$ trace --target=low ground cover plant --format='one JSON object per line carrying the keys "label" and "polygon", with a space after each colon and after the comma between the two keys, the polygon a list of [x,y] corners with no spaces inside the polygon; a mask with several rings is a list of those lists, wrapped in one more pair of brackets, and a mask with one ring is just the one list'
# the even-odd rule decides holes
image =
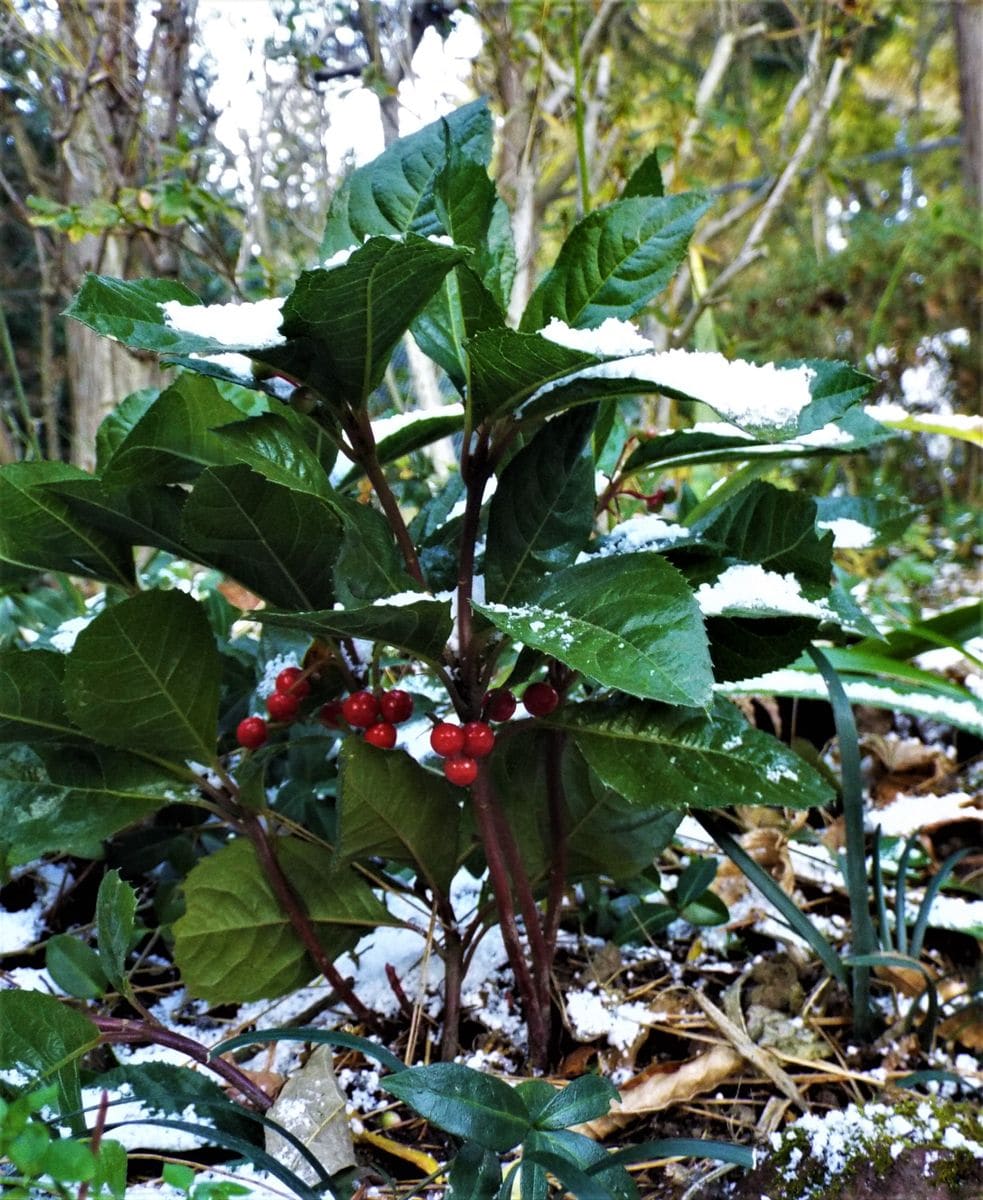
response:
{"label": "low ground cover plant", "polygon": [[[378,1036],[381,1020],[335,963],[369,931],[405,925],[430,933],[442,973],[441,1063],[391,1089],[472,1147],[457,1158],[454,1195],[496,1195],[503,1186],[494,1154],[524,1144],[523,1195],[546,1195],[548,1172],[578,1195],[634,1195],[628,1174],[563,1131],[611,1101],[601,1080],[493,1094],[498,1134],[476,1134],[475,1099],[496,1085],[460,1066],[463,980],[488,929],[500,930],[524,1020],[530,1069],[550,1067],[558,1040],[550,974],[574,886],[625,885],[616,937],[649,936],[680,916],[708,925],[726,918],[708,863],[695,860],[661,902],[652,865],[683,816],[742,805],[805,809],[834,801],[830,779],[776,738],[754,728],[724,694],[749,679],[797,662],[815,640],[870,645],[879,636],[833,571],[833,510],[760,476],[783,460],[861,453],[891,435],[861,407],[873,381],[847,364],[817,361],[759,365],[681,349],[657,352],[632,323],[666,288],[709,201],[698,194],[663,195],[656,162],[645,161],[618,200],[576,223],[513,327],[506,317],[515,265],[507,211],[490,178],[491,115],[480,101],[401,141],[351,176],[331,205],[319,266],[303,272],[286,298],[208,307],[178,281],[87,278],[68,314],[137,351],[156,353],[179,369],[169,387],[126,397],[100,428],[96,472],[38,460],[0,468],[0,555],[10,575],[43,572],[76,610],[29,642],[0,651],[0,835],[8,867],[52,853],[92,857],[121,832],[157,889],[143,901],[118,873],[104,876],[92,929],[52,940],[47,968],[64,992],[93,1007],[15,991],[0,992],[0,1067],[58,1080],[57,1106],[78,1135],[81,1059],[98,1045],[159,1041],[207,1063],[260,1114],[269,1097],[233,1064],[167,1032],[139,1000],[131,979],[151,919],[189,994],[216,1006],[283,996],[323,974],[345,1016]],[[407,332],[449,381],[443,407],[392,414],[393,355]],[[666,475],[687,463],[743,464],[703,498],[685,490],[668,520]],[[642,421],[644,397],[657,394],[718,420],[652,434]],[[865,1023],[873,940],[855,945],[854,998]],[[483,882],[477,907],[463,920],[452,887],[462,868]],[[456,469],[440,474],[425,449],[452,438]],[[226,1117],[223,1146],[249,1137]],[[220,1106],[221,1092],[198,1089],[195,1104]],[[938,684],[943,695],[972,709],[965,692]]]}

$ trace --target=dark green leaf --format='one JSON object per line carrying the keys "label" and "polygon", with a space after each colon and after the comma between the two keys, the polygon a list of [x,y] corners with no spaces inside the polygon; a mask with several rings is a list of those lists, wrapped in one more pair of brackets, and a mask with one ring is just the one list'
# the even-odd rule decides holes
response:
{"label": "dark green leaf", "polygon": [[172,802],[196,802],[197,794],[187,783],[180,783],[157,766],[130,755],[101,748],[72,750],[60,745],[41,759],[25,747],[15,747],[0,757],[0,841],[8,843],[8,860],[13,864],[29,862],[47,853],[65,853],[84,858],[100,858],[103,840]]}
{"label": "dark green leaf", "polygon": [[540,389],[577,371],[597,364],[601,361],[597,356],[569,348],[533,333],[520,333],[510,329],[491,329],[479,333],[468,341],[467,348],[470,365],[470,399],[475,422],[492,415],[505,415],[513,412]]}
{"label": "dark green leaf", "polygon": [[677,911],[667,904],[659,902],[641,903],[631,906],[616,927],[612,935],[612,939],[616,945],[639,945],[651,940],[666,929],[679,917]]}
{"label": "dark green leaf", "polygon": [[66,660],[62,654],[45,650],[0,650],[0,742],[74,742],[80,739],[79,731],[70,720],[65,710],[62,692]]}
{"label": "dark green leaf", "polygon": [[450,1200],[494,1200],[502,1181],[502,1173],[497,1154],[473,1142],[465,1142],[449,1166],[448,1176],[451,1187]]}
{"label": "dark green leaf", "polygon": [[126,960],[133,940],[137,897],[134,889],[121,878],[117,869],[106,873],[101,881],[96,900],[96,929],[100,963],[109,981],[117,991],[124,995],[129,994],[130,989],[125,970]]}
{"label": "dark green leaf", "polygon": [[558,1179],[565,1190],[573,1195],[579,1200],[616,1200],[613,1194],[597,1176],[589,1176],[567,1158],[548,1150],[526,1146],[523,1157],[523,1163],[534,1163],[547,1170]]}
{"label": "dark green leaf", "polygon": [[818,524],[824,529],[839,521],[852,521],[866,527],[870,532],[870,539],[861,548],[894,544],[919,513],[919,509],[899,500],[844,495],[818,497],[816,501]]}
{"label": "dark green leaf", "polygon": [[667,196],[640,196],[619,200],[589,214],[572,229],[554,264],[532,294],[523,315],[520,328],[526,332],[536,331],[555,317],[574,327],[593,328],[609,317],[627,319],[639,312],[666,286],[685,256],[688,243],[697,223],[711,203],[697,192]]}
{"label": "dark green leaf", "polygon": [[86,576],[128,586],[133,580],[132,553],[128,547],[80,519],[62,499],[49,489],[51,484],[92,478],[85,472],[67,464],[52,462],[19,462],[0,468],[0,559],[13,564],[45,571],[57,571]]}
{"label": "dark green leaf", "polygon": [[679,911],[679,916],[693,925],[701,927],[710,927],[722,924],[728,920],[730,915],[727,906],[715,893],[708,891],[699,897],[682,906]]}
{"label": "dark green leaf", "polygon": [[212,1046],[209,1053],[212,1058],[243,1046],[261,1045],[283,1041],[297,1041],[320,1045],[336,1046],[356,1051],[373,1061],[377,1061],[391,1071],[399,1072],[405,1068],[405,1064],[382,1045],[369,1039],[337,1030],[327,1030],[310,1027],[283,1027],[272,1030],[256,1030],[227,1039]]}
{"label": "dark green leaf", "polygon": [[539,1109],[535,1117],[535,1127],[540,1130],[559,1130],[603,1116],[609,1111],[612,1103],[619,1099],[618,1091],[606,1076],[586,1075],[574,1080],[564,1088],[555,1091],[552,1101]]}
{"label": "dark green leaf", "polygon": [[160,548],[180,558],[190,557],[188,549],[181,540],[181,517],[186,494],[183,488],[161,485],[135,486],[125,489],[110,490],[96,477],[87,478],[46,485],[46,490],[57,495],[78,518],[120,542],[135,546],[151,546]]}
{"label": "dark green leaf", "polygon": [[353,637],[382,642],[429,660],[439,659],[453,628],[448,601],[437,601],[420,592],[420,598],[410,603],[387,605],[382,601],[366,606],[350,609],[333,609],[305,612],[278,612],[274,610],[258,610],[253,617],[266,625],[302,630],[309,633],[338,637]]}
{"label": "dark green leaf", "polygon": [[95,1083],[113,1092],[125,1089],[128,1095],[141,1102],[154,1114],[180,1116],[189,1105],[199,1105],[207,1111],[208,1119],[218,1127],[245,1137],[253,1136],[256,1128],[243,1112],[242,1107],[230,1099],[218,1084],[204,1073],[168,1063],[150,1061],[137,1064],[121,1066],[99,1076]]}
{"label": "dark green leaf", "polygon": [[318,455],[285,416],[273,413],[265,414],[219,427],[213,431],[233,449],[238,460],[273,483],[317,497],[329,498],[333,490]]}
{"label": "dark green leaf", "polygon": [[180,483],[194,480],[205,466],[231,463],[236,460],[235,449],[213,432],[214,427],[240,420],[243,412],[222,396],[213,381],[200,376],[186,373],[182,375],[152,403],[119,444],[103,470],[102,479],[107,488],[114,489],[157,483]]}
{"label": "dark green leaf", "polygon": [[[734,1163],[747,1169],[754,1168],[754,1151],[748,1147],[709,1139],[669,1138],[649,1141],[622,1149],[609,1154],[604,1161],[606,1165],[619,1165],[671,1157],[712,1158],[720,1161]],[[590,1169],[589,1174],[600,1173],[599,1165]]]}
{"label": "dark green leaf", "polygon": [[104,994],[108,986],[108,980],[100,962],[99,955],[89,946],[78,938],[68,934],[59,934],[48,939],[45,945],[45,966],[53,981],[69,995],[81,999],[96,999]]}
{"label": "dark green leaf", "polygon": [[119,341],[132,348],[158,352],[191,353],[225,348],[211,338],[181,333],[166,323],[161,304],[170,301],[177,301],[185,305],[200,305],[200,299],[180,282],[163,279],[149,279],[125,281],[111,277],[88,274],[79,292],[66,309],[64,315],[79,321],[99,333]]}
{"label": "dark green leaf", "polygon": [[411,325],[411,331],[420,349],[443,369],[459,391],[464,392],[467,380],[468,360],[465,348],[466,340],[484,330],[504,327],[504,318],[500,308],[471,266],[462,263],[447,275],[438,291]]}
{"label": "dark green leaf", "polygon": [[759,617],[708,617],[705,621],[715,678],[719,682],[744,679],[783,667],[797,658],[816,634],[818,624],[815,620],[763,616]]}
{"label": "dark green leaf", "polygon": [[428,1121],[447,1132],[474,1142],[488,1149],[504,1152],[519,1144],[530,1130],[529,1116],[521,1097],[507,1084],[493,1076],[453,1063],[440,1063],[429,1066],[411,1068],[384,1079],[385,1088]]}
{"label": "dark green leaf", "polygon": [[20,1070],[34,1077],[44,1078],[55,1073],[96,1045],[99,1035],[97,1028],[90,1020],[64,1003],[42,992],[8,989],[0,991],[0,1070]]}
{"label": "dark green leaf", "polygon": [[134,426],[161,394],[159,389],[145,388],[130,394],[117,404],[102,421],[96,433],[96,471],[100,475],[108,462]]}
{"label": "dark green leaf", "polygon": [[681,908],[702,895],[712,883],[716,875],[718,865],[716,859],[710,858],[692,858],[678,879],[675,891],[675,903]]}
{"label": "dark green leaf", "polygon": [[375,509],[343,496],[337,496],[332,506],[341,519],[344,531],[340,550],[334,564],[333,582],[338,601],[349,609],[358,609],[378,599],[417,589],[419,585],[409,575],[397,547],[393,533],[385,517]]}
{"label": "dark green leaf", "polygon": [[183,535],[198,560],[216,566],[271,602],[292,608],[315,609],[333,602],[331,568],[341,544],[341,523],[329,503],[313,495],[273,483],[245,465],[209,469],[201,475],[183,510]]}
{"label": "dark green leaf", "polygon": [[[810,598],[828,592],[831,570],[832,536],[827,532],[821,536],[815,531],[816,507],[813,498],[757,480],[746,487],[728,503],[694,525],[693,532],[722,548],[725,555],[739,562],[759,564],[769,571],[780,574],[793,573]],[[779,611],[768,615],[782,615]]]}
{"label": "dark green leaf", "polygon": [[210,763],[215,757],[219,684],[221,666],[213,635],[201,606],[182,592],[146,592],[107,609],[79,634],[66,669],[66,688],[71,716],[87,735],[106,744],[133,751],[143,751],[159,759],[176,762],[191,758]]}
{"label": "dark green leaf", "polygon": [[657,554],[642,553],[628,556],[600,558],[556,573],[520,607],[501,605],[475,605],[492,623],[518,640],[555,657],[602,684],[635,695],[676,704],[703,705],[709,702],[713,680],[703,623],[692,592],[679,573]]}
{"label": "dark green leaf", "polygon": [[491,151],[491,119],[486,100],[481,99],[463,106],[415,133],[397,140],[373,161],[354,171],[333,198],[320,251],[326,256],[360,243],[368,236],[413,232],[424,236],[443,233],[435,207],[434,184],[446,161],[448,144],[452,144],[468,159],[487,164]]}
{"label": "dark green leaf", "polygon": [[803,435],[813,432],[842,417],[846,411],[866,396],[878,381],[870,376],[859,372],[846,363],[826,360],[809,359],[792,361],[777,364],[782,367],[794,367],[805,366],[815,373],[810,383],[811,402],[799,414],[797,433]]}
{"label": "dark green leaf", "polygon": [[594,524],[594,468],[589,439],[595,413],[581,409],[559,416],[543,427],[535,437],[513,457],[503,473],[490,505],[485,558],[486,595],[493,601],[504,603],[521,598],[552,572],[570,565],[585,545]]}
{"label": "dark green leaf", "polygon": [[303,339],[317,355],[304,378],[332,399],[338,397],[361,405],[380,382],[398,340],[438,290],[447,273],[464,258],[464,251],[409,234],[403,242],[384,237],[371,238],[340,267],[303,272],[283,308],[283,330],[288,338]]}
{"label": "dark green leaf", "polygon": [[460,815],[460,792],[435,773],[426,770],[403,752],[378,750],[356,738],[347,738],[340,754],[338,837],[336,852],[340,862],[362,861],[377,856],[412,866],[433,888],[446,893],[457,868]]}
{"label": "dark green leaf", "polygon": [[[203,860],[189,873],[184,886],[186,913],[174,924],[175,958],[188,991],[213,1003],[239,1002],[278,997],[305,985],[316,971],[263,872],[249,842],[239,838]],[[350,950],[365,932],[394,922],[363,878],[346,869],[332,870],[331,854],[319,846],[290,838],[276,840],[276,852],[286,876],[299,898],[329,959]]]}
{"label": "dark green leaf", "polygon": [[741,804],[768,804],[787,807],[821,806],[831,801],[834,792],[816,772],[778,740],[751,727],[732,705],[717,700],[709,717],[698,711],[635,701],[611,704],[593,702],[563,706],[545,720],[551,727],[566,729],[601,780],[631,803],[649,808],[710,808]]}
{"label": "dark green leaf", "polygon": [[659,153],[657,149],[650,152],[635,169],[629,178],[622,193],[622,199],[638,196],[649,196],[658,197],[664,194],[662,174],[659,164]]}

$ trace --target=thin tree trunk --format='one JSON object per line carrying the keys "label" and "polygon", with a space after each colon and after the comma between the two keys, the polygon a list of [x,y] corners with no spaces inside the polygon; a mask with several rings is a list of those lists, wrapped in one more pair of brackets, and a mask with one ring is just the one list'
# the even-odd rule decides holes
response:
{"label": "thin tree trunk", "polygon": [[978,206],[983,200],[983,4],[978,0],[955,0],[953,11],[959,80],[959,93],[962,122],[962,169],[964,185],[968,195]]}

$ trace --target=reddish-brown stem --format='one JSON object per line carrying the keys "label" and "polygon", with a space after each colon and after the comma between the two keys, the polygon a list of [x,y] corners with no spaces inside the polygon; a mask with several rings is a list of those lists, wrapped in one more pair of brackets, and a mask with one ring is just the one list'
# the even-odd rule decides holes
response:
{"label": "reddish-brown stem", "polygon": [[442,956],[444,965],[444,1006],[441,1048],[441,1060],[451,1062],[459,1052],[461,1005],[461,994],[464,974],[463,965],[464,944],[461,937],[452,921],[444,920]]}
{"label": "reddish-brown stem", "polygon": [[402,1016],[407,1019],[411,1019],[413,1014],[413,1006],[406,995],[394,966],[390,963],[386,963],[384,968],[387,980],[395,997]]}
{"label": "reddish-brown stem", "polygon": [[548,1050],[548,1031],[539,991],[532,978],[524,955],[516,921],[514,902],[505,863],[498,842],[486,763],[481,763],[476,783],[472,786],[472,800],[477,823],[487,862],[505,948],[524,1005],[529,1038],[530,1062],[536,1069],[545,1069]]}
{"label": "reddish-brown stem", "polygon": [[272,1104],[271,1098],[246,1074],[233,1064],[220,1057],[210,1058],[208,1048],[199,1043],[156,1024],[151,1027],[142,1021],[99,1016],[93,1016],[92,1021],[100,1031],[102,1042],[121,1044],[155,1044],[179,1051],[214,1072],[245,1097],[259,1110],[265,1112]]}
{"label": "reddish-brown stem", "polygon": [[[101,1093],[100,1100],[90,1142],[90,1146],[93,1156],[97,1156],[106,1125],[109,1103],[109,1095],[107,1090],[103,1089]],[[79,1189],[77,1200],[87,1200],[89,1188],[89,1181],[83,1181]]]}
{"label": "reddish-brown stem", "polygon": [[396,499],[384,474],[376,452],[376,446],[367,412],[351,413],[344,423],[358,462],[365,471],[374,489],[395,536],[408,571],[421,586],[426,587],[426,582],[412,540]]}
{"label": "reddish-brown stem", "polygon": [[271,886],[283,911],[318,970],[324,976],[356,1018],[368,1025],[376,1025],[376,1017],[359,999],[353,990],[350,981],[344,978],[326,954],[318,939],[310,920],[276,856],[275,841],[255,816],[249,814],[242,822],[243,832],[252,842],[265,875]]}
{"label": "reddish-brown stem", "polygon": [[457,593],[458,597],[457,611],[458,633],[464,688],[464,700],[469,710],[459,715],[470,718],[478,714],[471,710],[480,700],[476,686],[477,673],[472,634],[472,619],[471,602],[473,589],[475,553],[484,493],[491,469],[488,453],[488,431],[482,428],[478,433],[476,445],[467,460],[466,476],[467,494],[460,544]]}
{"label": "reddish-brown stem", "polygon": [[558,731],[550,731],[547,735],[546,764],[547,797],[550,832],[551,857],[546,915],[544,923],[544,938],[550,963],[555,953],[562,903],[567,881],[567,840],[565,824],[565,800],[561,770],[565,735]]}
{"label": "reddish-brown stem", "polygon": [[495,794],[493,786],[489,781],[489,798],[497,837],[503,852],[525,926],[531,954],[535,985],[544,1013],[548,1013],[551,959],[543,932],[539,910],[516,840]]}

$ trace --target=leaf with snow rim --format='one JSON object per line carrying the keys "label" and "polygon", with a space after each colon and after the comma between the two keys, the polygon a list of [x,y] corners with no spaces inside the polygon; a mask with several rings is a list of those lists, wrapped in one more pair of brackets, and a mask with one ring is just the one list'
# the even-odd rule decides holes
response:
{"label": "leaf with snow rim", "polygon": [[709,704],[713,680],[705,630],[693,594],[680,573],[657,554],[641,553],[629,556],[598,559],[556,572],[520,607],[491,604],[472,605],[500,629],[526,645],[543,651],[601,684],[640,697],[691,706]]}
{"label": "leaf with snow rim", "polygon": [[600,780],[633,804],[649,808],[715,808],[736,804],[810,808],[832,801],[833,790],[812,767],[773,737],[751,727],[732,705],[718,698],[709,716],[702,711],[632,700],[611,703],[594,701],[561,707],[542,722],[568,733]]}

